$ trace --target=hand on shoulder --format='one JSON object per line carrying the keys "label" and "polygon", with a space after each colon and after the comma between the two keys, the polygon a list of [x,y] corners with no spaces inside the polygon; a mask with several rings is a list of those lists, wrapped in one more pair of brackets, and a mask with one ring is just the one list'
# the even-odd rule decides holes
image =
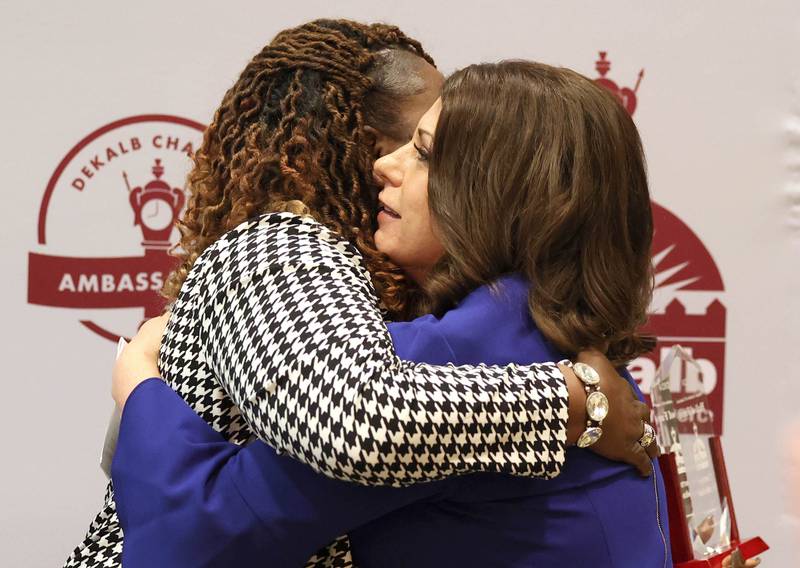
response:
{"label": "hand on shoulder", "polygon": [[[590,450],[610,460],[628,463],[636,467],[643,476],[649,476],[653,470],[651,459],[658,455],[657,443],[651,441],[645,448],[640,443],[645,431],[645,424],[650,422],[650,409],[637,398],[634,390],[626,380],[618,375],[617,371],[605,355],[595,350],[586,350],[578,354],[578,361],[589,365],[599,374],[599,390],[604,394],[608,404],[607,414],[602,422],[602,435],[597,441],[589,446]],[[571,444],[575,443],[579,435],[592,423],[587,421],[586,402],[587,398],[583,385],[571,368],[560,365],[561,371],[566,376],[569,395],[569,413],[567,442]]]}
{"label": "hand on shoulder", "polygon": [[126,401],[131,392],[143,381],[153,377],[159,377],[158,356],[161,342],[169,317],[169,313],[146,321],[140,328],[136,336],[126,345],[115,364],[112,376],[112,396],[119,407],[123,408]]}

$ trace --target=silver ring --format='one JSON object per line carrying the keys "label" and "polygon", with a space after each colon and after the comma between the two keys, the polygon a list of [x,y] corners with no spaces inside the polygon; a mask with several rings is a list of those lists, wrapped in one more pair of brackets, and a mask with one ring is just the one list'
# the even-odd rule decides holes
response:
{"label": "silver ring", "polygon": [[644,427],[644,431],[643,435],[639,438],[638,442],[643,448],[647,448],[649,446],[654,442],[656,435],[654,428],[648,423],[643,423]]}

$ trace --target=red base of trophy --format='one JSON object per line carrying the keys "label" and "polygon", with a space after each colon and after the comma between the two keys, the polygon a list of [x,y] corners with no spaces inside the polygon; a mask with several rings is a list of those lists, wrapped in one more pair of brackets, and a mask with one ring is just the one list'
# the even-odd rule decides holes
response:
{"label": "red base of trophy", "polygon": [[674,566],[678,568],[720,568],[724,559],[738,549],[744,560],[754,557],[769,549],[768,545],[759,537],[742,540],[739,534],[727,473],[725,466],[719,437],[710,437],[710,451],[718,487],[720,500],[727,500],[730,517],[731,547],[719,553],[699,560],[695,559],[681,489],[675,454],[664,454],[659,457],[659,464],[663,475],[666,491],[669,516],[671,546]]}

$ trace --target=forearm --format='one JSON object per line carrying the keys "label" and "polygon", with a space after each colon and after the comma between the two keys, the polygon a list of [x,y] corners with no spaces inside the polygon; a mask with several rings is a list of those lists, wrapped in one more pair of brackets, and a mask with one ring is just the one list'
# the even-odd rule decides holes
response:
{"label": "forearm", "polygon": [[[242,404],[242,411],[257,434],[280,449],[333,477],[371,484],[401,485],[475,471],[492,471],[549,478],[559,472],[566,440],[566,392],[553,367],[509,369],[490,381],[478,381],[478,373],[489,371],[469,368],[439,368],[402,362],[395,367],[386,366],[369,369],[353,369],[352,376],[342,376],[332,383],[329,391],[316,398],[315,387],[298,372],[297,393],[309,394],[309,400],[290,404],[274,404],[267,390],[259,391]],[[278,436],[270,425],[280,424]],[[293,414],[292,406],[302,411]]]}
{"label": "forearm", "polygon": [[[402,485],[476,471],[506,472],[518,475],[552,477],[558,473],[564,458],[568,398],[563,374],[552,364],[523,367],[440,367],[402,362],[396,356],[376,304],[365,296],[364,286],[348,269],[300,266],[290,272],[266,271],[246,278],[218,292],[212,303],[220,307],[209,313],[251,314],[219,322],[209,349],[216,373],[255,434],[263,441],[334,478],[379,485]],[[272,288],[289,290],[296,303],[280,305],[249,293]]]}
{"label": "forearm", "polygon": [[498,471],[522,475],[550,477],[558,473],[564,458],[568,398],[563,374],[552,364],[523,367],[438,367],[403,363],[397,358],[366,274],[341,238],[321,234],[320,226],[295,224],[292,233],[284,236],[282,227],[255,236],[226,247],[225,262],[242,267],[219,284],[207,286],[203,327],[207,332],[207,351],[212,368],[256,435],[270,445],[293,456],[328,476],[369,484],[400,485],[471,471]]}

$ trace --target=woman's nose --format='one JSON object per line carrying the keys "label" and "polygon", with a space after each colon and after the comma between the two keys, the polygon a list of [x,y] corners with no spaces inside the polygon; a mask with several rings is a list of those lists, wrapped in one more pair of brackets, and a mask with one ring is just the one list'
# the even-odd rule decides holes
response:
{"label": "woman's nose", "polygon": [[374,163],[373,172],[375,178],[379,185],[384,186],[388,185],[395,186],[401,185],[402,181],[402,173],[401,162],[399,159],[399,149],[394,152],[380,158]]}

